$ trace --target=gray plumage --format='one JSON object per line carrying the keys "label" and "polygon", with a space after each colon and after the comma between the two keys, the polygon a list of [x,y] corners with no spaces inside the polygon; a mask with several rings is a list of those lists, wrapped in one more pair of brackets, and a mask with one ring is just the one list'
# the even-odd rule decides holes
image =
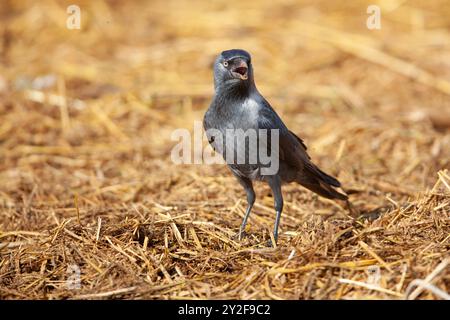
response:
{"label": "gray plumage", "polygon": [[[304,142],[287,128],[275,111],[258,91],[255,85],[250,55],[245,50],[233,49],[221,53],[217,58],[214,65],[214,80],[215,94],[211,104],[204,117],[203,123],[210,143],[214,149],[225,157],[228,152],[236,153],[239,148],[245,148],[245,161],[241,163],[227,163],[231,170],[247,193],[248,207],[238,235],[242,235],[255,199],[252,183],[253,179],[267,181],[273,192],[276,215],[274,230],[274,240],[278,239],[278,227],[283,205],[283,200],[281,189],[281,183],[296,182],[308,189],[328,199],[335,199],[346,200],[347,196],[337,191],[332,187],[340,187],[339,181],[321,170],[311,162]],[[247,139],[244,144],[233,144],[234,149],[230,149],[226,144],[227,129],[241,129],[245,131],[249,129],[279,129],[279,148],[278,152],[279,168],[277,174],[267,175],[260,173],[264,165],[259,159],[254,163],[250,163],[249,144]],[[225,138],[221,141],[207,133],[211,129],[216,129]],[[270,135],[268,141],[257,146],[270,150]]]}

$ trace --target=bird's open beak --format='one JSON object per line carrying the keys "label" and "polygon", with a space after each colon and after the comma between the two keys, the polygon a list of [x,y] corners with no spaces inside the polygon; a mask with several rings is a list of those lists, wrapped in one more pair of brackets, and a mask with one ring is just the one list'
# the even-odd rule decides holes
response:
{"label": "bird's open beak", "polygon": [[233,67],[231,71],[234,77],[239,78],[243,80],[247,80],[248,78],[248,66],[245,60],[239,59],[239,64]]}

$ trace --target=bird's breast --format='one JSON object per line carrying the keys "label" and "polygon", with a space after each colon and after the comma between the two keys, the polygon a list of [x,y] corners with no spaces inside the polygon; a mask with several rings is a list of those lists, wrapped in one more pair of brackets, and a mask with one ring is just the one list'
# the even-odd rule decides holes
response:
{"label": "bird's breast", "polygon": [[258,121],[260,106],[257,101],[256,101],[252,98],[246,98],[242,104],[241,109],[241,113],[243,114],[243,118],[247,120],[249,123],[254,124],[258,122]]}

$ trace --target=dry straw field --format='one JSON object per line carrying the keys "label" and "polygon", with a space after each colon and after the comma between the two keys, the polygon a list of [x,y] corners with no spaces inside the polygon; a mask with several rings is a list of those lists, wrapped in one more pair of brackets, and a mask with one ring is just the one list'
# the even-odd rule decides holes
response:
{"label": "dry straw field", "polygon": [[[369,30],[366,25],[368,3],[359,1],[147,1],[74,1],[81,9],[81,30],[66,29],[67,1],[0,1],[0,299],[362,299],[447,299],[450,286],[449,259],[450,229],[450,127],[450,1],[376,1],[381,9],[381,30]],[[342,203],[325,200],[294,184],[284,186],[285,204],[277,249],[265,246],[274,222],[273,200],[268,185],[256,185],[257,201],[247,229],[248,236],[241,241],[235,239],[246,205],[244,192],[226,167],[219,165],[176,165],[170,160],[172,131],[178,128],[193,130],[194,120],[201,120],[213,93],[211,65],[219,51],[240,47],[252,53],[257,85],[293,132],[304,138],[314,162],[341,180],[354,208],[350,213]],[[80,282],[75,279],[79,268]]]}

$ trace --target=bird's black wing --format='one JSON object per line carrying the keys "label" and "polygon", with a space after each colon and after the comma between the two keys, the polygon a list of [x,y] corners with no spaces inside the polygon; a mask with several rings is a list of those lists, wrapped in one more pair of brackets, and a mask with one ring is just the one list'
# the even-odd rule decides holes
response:
{"label": "bird's black wing", "polygon": [[303,141],[289,130],[287,128],[281,119],[266,100],[262,100],[263,107],[259,110],[258,128],[270,130],[275,129],[279,129],[279,153],[280,159],[286,162],[291,167],[301,170],[310,163],[310,158],[306,151],[306,146]]}
{"label": "bird's black wing", "polygon": [[307,147],[302,139],[297,136],[296,134],[289,130],[289,133],[297,139],[300,144],[301,144],[305,151],[307,150]]}
{"label": "bird's black wing", "polygon": [[334,187],[340,187],[340,182],[335,178],[329,175],[324,172],[311,162],[311,159],[306,150],[307,148],[302,139],[298,137],[287,128],[280,118],[267,101],[263,99],[262,102],[263,106],[260,110],[259,114],[258,127],[266,129],[279,129],[279,158],[291,167],[295,169],[302,175],[308,177],[312,177],[312,180],[318,179]]}

